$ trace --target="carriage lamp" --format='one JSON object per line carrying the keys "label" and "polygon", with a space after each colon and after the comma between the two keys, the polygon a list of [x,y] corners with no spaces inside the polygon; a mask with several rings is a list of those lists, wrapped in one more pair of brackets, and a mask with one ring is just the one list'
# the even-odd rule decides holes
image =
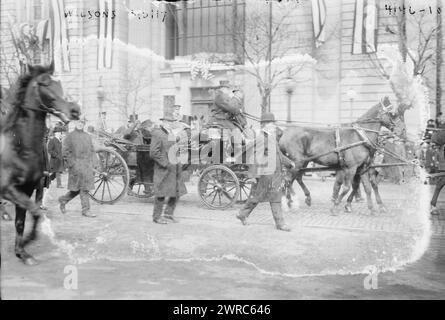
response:
{"label": "carriage lamp", "polygon": [[347,97],[349,98],[350,104],[350,119],[352,122],[353,116],[353,107],[354,101],[357,95],[356,91],[351,88],[349,88],[346,93]]}
{"label": "carriage lamp", "polygon": [[292,95],[295,89],[295,82],[293,78],[289,76],[284,80],[284,87],[286,91],[288,97],[287,104],[287,122],[291,123],[291,103]]}

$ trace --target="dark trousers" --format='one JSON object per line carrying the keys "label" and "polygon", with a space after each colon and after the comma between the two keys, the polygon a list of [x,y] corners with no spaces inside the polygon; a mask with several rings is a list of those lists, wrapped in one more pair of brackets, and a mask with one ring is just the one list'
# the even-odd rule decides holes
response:
{"label": "dark trousers", "polygon": [[164,211],[165,197],[156,197],[155,200],[154,205],[153,216],[153,220],[159,219],[162,215],[163,212],[165,216],[173,216],[174,211],[176,207],[176,205],[178,198],[176,197],[172,197],[168,198],[167,204]]}
{"label": "dark trousers", "polygon": [[[284,219],[281,208],[281,203],[279,202],[270,202],[270,206],[272,211],[272,213],[276,226],[279,227],[283,226],[285,224]],[[239,213],[239,216],[247,219],[251,213],[256,207],[258,204],[258,202],[248,199],[242,208]]]}
{"label": "dark trousers", "polygon": [[90,206],[88,190],[79,190],[77,191],[68,191],[66,194],[59,198],[60,202],[65,204],[72,200],[73,199],[78,195],[80,195],[80,199],[82,208],[82,213],[84,213],[90,210]]}

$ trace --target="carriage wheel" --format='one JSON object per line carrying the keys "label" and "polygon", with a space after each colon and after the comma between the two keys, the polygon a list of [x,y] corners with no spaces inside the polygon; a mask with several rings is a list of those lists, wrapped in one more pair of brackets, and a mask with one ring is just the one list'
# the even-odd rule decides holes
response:
{"label": "carriage wheel", "polygon": [[125,161],[121,155],[114,150],[105,148],[99,148],[96,152],[98,162],[97,169],[95,169],[94,182],[94,189],[89,192],[91,198],[95,201],[102,204],[112,204],[114,203],[124,196],[128,188],[129,179],[129,170]]}
{"label": "carriage wheel", "polygon": [[[139,198],[149,198],[153,196],[153,193],[152,184],[145,184],[141,182],[135,182],[132,188],[128,188],[128,195],[133,196]],[[150,189],[146,190],[146,185]]]}
{"label": "carriage wheel", "polygon": [[255,182],[255,179],[248,178],[246,175],[238,175],[238,177],[240,185],[240,189],[239,196],[237,202],[240,203],[244,203],[249,197],[252,187],[252,186]]}
{"label": "carriage wheel", "polygon": [[235,173],[228,168],[222,165],[214,165],[207,168],[201,173],[198,184],[198,192],[203,203],[208,207],[212,209],[225,209],[233,205],[236,200],[238,199],[240,191],[240,186],[239,181]]}

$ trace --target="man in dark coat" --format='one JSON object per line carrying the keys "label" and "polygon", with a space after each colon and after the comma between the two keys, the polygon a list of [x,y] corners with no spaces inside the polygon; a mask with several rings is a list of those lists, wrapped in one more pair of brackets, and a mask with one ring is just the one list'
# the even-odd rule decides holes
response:
{"label": "man in dark coat", "polygon": [[50,179],[52,180],[56,179],[57,183],[57,188],[62,188],[61,178],[61,174],[63,171],[63,165],[62,144],[61,139],[62,129],[57,126],[54,130],[54,136],[50,140],[48,144],[48,152],[50,156],[49,169],[50,175]]}
{"label": "man in dark coat", "polygon": [[67,135],[63,143],[63,154],[67,160],[68,172],[68,188],[69,192],[63,196],[59,198],[60,208],[62,213],[66,213],[65,205],[71,200],[78,195],[80,195],[82,210],[82,215],[89,217],[96,217],[96,214],[90,212],[90,207],[88,191],[94,188],[94,173],[93,169],[96,155],[94,149],[92,139],[88,133],[84,132],[84,128],[86,120],[84,118],[76,122],[75,129]]}
{"label": "man in dark coat", "polygon": [[[150,146],[150,156],[154,161],[154,175],[153,179],[154,185],[154,192],[155,200],[153,214],[153,219],[154,223],[165,224],[178,221],[174,217],[174,211],[179,197],[187,193],[185,185],[182,179],[182,165],[179,161],[175,163],[174,159],[169,159],[169,153],[170,149],[175,143],[173,131],[173,123],[177,120],[171,115],[166,115],[162,120],[161,126],[152,131],[152,138]],[[166,207],[164,211],[164,201],[168,198]]]}
{"label": "man in dark coat", "polygon": [[243,207],[236,216],[246,226],[248,216],[260,202],[269,202],[275,222],[276,228],[283,231],[290,231],[290,229],[285,223],[281,206],[281,199],[283,195],[282,182],[283,182],[282,171],[282,163],[287,166],[293,165],[279,150],[278,142],[282,133],[280,129],[275,126],[275,119],[273,113],[264,113],[261,119],[262,128],[260,134],[261,134],[255,147],[256,157],[260,163],[251,166],[251,172],[256,178],[257,182],[252,186],[250,195]]}
{"label": "man in dark coat", "polygon": [[224,128],[229,129],[235,129],[237,128],[243,130],[246,124],[245,118],[242,113],[243,101],[241,91],[223,82],[219,88],[215,91],[214,98],[214,103],[210,107],[210,114],[208,122],[209,125],[216,124],[220,125]]}

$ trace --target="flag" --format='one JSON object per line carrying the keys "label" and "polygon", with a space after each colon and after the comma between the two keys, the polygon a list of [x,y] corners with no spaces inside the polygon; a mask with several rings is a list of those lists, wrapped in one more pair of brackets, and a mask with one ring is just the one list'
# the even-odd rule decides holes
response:
{"label": "flag", "polygon": [[318,47],[325,42],[326,38],[325,23],[326,25],[326,5],[324,0],[312,0],[312,8],[313,26],[315,46]]}
{"label": "flag", "polygon": [[376,52],[377,48],[378,17],[378,8],[376,4],[376,0],[356,0],[354,17],[353,32],[352,54],[360,54]]}
{"label": "flag", "polygon": [[62,70],[68,72],[70,71],[69,53],[68,40],[68,33],[67,24],[65,16],[64,1],[62,0],[51,0],[50,7],[51,35],[51,45],[53,53],[53,57],[55,64],[55,70]]}
{"label": "flag", "polygon": [[98,44],[97,69],[106,68],[112,68],[112,51],[114,35],[114,17],[113,12],[115,5],[115,0],[99,0],[99,10],[101,14],[98,25]]}
{"label": "flag", "polygon": [[44,45],[46,39],[48,39],[48,31],[49,21],[50,20],[46,19],[38,22],[36,29],[36,36],[38,37],[39,41],[39,47],[43,49]]}

